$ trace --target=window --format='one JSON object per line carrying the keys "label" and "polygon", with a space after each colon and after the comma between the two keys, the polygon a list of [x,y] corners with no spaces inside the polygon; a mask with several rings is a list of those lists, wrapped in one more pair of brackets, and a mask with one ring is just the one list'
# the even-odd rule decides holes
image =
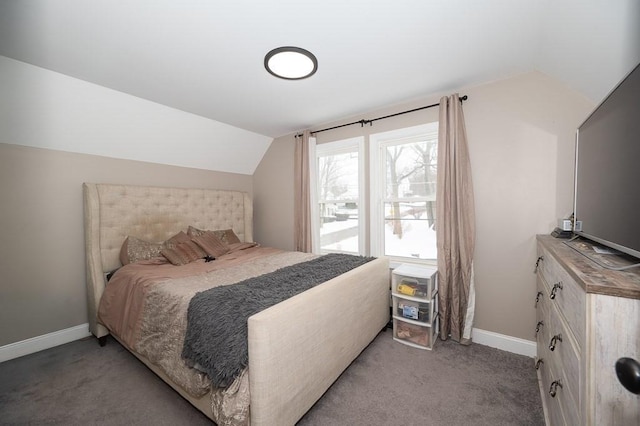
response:
{"label": "window", "polygon": [[365,254],[362,242],[364,238],[364,204],[361,199],[364,185],[364,171],[363,138],[356,138],[330,143],[317,145],[310,155],[314,156],[311,167],[311,175],[315,177],[315,184],[311,199],[314,206],[312,217],[314,224],[314,252],[326,253],[331,252],[343,252],[355,254]]}
{"label": "window", "polygon": [[370,139],[371,155],[371,255],[384,255],[394,258],[425,261],[437,259],[437,250],[435,232],[435,218],[438,130],[437,123],[372,135]]}
{"label": "window", "polygon": [[[397,260],[430,263],[437,258],[435,230],[435,218],[438,123],[424,125],[370,135],[367,145],[362,137],[315,145],[310,150],[312,220],[314,253],[340,252],[378,256],[385,255]],[[365,154],[369,157],[368,172],[364,166]],[[368,183],[368,200],[363,196]],[[370,233],[366,239],[366,229]]]}

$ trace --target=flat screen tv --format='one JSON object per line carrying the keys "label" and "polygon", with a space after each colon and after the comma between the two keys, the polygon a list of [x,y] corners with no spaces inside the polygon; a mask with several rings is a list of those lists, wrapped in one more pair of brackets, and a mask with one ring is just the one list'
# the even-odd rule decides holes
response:
{"label": "flat screen tv", "polygon": [[595,109],[577,129],[574,212],[576,225],[581,221],[581,230],[575,225],[573,230],[579,235],[640,259],[640,64],[625,77]]}

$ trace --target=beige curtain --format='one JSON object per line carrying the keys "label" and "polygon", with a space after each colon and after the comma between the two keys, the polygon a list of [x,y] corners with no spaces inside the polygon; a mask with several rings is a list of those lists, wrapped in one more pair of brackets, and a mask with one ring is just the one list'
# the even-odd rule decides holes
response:
{"label": "beige curtain", "polygon": [[311,220],[310,201],[310,170],[309,166],[310,132],[305,130],[301,135],[296,135],[295,146],[294,187],[294,243],[296,251],[307,252],[312,252]]}
{"label": "beige curtain", "polygon": [[475,217],[471,170],[462,105],[457,94],[440,99],[436,207],[436,229],[439,283],[440,338],[446,340],[449,336],[454,340],[463,344],[470,344],[475,305],[475,295],[473,265],[473,259],[475,243]]}

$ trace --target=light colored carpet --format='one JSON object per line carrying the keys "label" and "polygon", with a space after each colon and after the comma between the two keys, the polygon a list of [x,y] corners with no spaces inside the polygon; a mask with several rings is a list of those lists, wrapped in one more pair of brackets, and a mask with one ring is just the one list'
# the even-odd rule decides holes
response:
{"label": "light colored carpet", "polygon": [[[379,335],[300,421],[299,426],[333,425],[544,425],[543,413],[532,359],[476,344],[466,347],[450,341],[437,341],[433,352],[408,347],[392,340],[390,330]],[[103,425],[186,425],[211,424],[208,419],[157,377],[112,338],[105,347],[99,347],[95,338],[88,338],[0,364],[0,424]]]}

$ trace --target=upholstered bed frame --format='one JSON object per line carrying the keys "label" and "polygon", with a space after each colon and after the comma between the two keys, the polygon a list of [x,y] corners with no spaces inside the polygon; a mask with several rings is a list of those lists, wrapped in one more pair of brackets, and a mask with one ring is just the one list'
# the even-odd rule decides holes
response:
{"label": "upholstered bed frame", "polygon": [[[300,294],[250,317],[248,321],[250,407],[252,425],[294,425],[322,395],[344,370],[384,327],[389,317],[389,272],[387,259],[380,258]],[[149,241],[163,241],[191,225],[201,229],[232,229],[243,242],[253,241],[252,223],[253,209],[249,194],[238,191],[146,187],[85,183],[83,187],[88,309],[90,330],[98,338],[108,335],[110,331],[98,322],[97,311],[105,285],[105,273],[120,267],[119,252],[125,238],[130,234]],[[161,370],[139,354],[131,351],[151,369],[202,412],[212,419],[209,395],[195,399],[164,375]]]}

